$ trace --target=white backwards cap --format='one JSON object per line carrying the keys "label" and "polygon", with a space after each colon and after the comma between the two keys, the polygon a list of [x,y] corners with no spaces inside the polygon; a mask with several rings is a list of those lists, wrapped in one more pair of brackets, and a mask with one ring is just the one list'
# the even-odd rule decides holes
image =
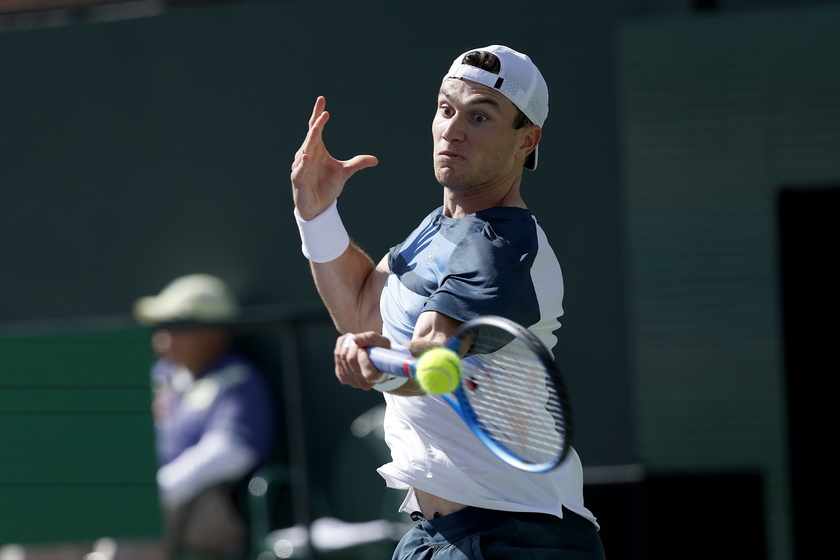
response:
{"label": "white backwards cap", "polygon": [[[542,127],[548,114],[548,90],[546,82],[538,69],[528,56],[505,46],[493,45],[484,48],[472,49],[462,54],[454,60],[444,79],[451,78],[466,79],[492,88],[500,92],[527,116],[532,123]],[[493,54],[500,60],[500,69],[498,74],[464,63],[466,55],[475,51],[485,51]],[[525,163],[525,169],[536,170],[538,155],[538,146],[529,156]]]}

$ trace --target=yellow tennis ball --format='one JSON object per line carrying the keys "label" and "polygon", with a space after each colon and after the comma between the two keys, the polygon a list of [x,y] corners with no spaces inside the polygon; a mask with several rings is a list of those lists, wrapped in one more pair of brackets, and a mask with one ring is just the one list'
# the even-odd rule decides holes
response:
{"label": "yellow tennis ball", "polygon": [[419,358],[416,365],[416,379],[423,390],[430,394],[443,394],[453,392],[459,384],[461,368],[459,356],[453,350],[441,347],[431,349],[423,353]]}

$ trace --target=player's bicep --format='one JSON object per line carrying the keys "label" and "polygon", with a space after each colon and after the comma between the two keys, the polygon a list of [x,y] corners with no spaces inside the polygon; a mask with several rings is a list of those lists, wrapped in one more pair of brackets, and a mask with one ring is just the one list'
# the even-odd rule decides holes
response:
{"label": "player's bicep", "polygon": [[371,330],[377,332],[382,332],[382,320],[380,308],[380,299],[390,272],[387,255],[386,254],[371,271],[366,280],[364,285],[360,308],[358,310],[360,317],[364,317],[357,331]]}
{"label": "player's bicep", "polygon": [[372,272],[370,281],[371,283],[377,299],[380,297],[387,279],[390,273],[389,259],[386,253],[381,259]]}

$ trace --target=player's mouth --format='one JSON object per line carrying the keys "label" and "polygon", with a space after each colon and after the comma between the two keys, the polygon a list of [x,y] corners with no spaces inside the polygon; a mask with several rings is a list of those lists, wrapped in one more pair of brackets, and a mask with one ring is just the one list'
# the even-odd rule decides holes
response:
{"label": "player's mouth", "polygon": [[443,150],[437,153],[439,159],[446,161],[461,160],[465,158],[460,154],[456,152],[448,150]]}

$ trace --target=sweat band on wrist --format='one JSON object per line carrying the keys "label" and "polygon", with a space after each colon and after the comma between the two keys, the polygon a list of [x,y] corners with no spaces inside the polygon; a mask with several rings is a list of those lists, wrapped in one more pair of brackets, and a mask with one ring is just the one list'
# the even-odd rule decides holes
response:
{"label": "sweat band on wrist", "polygon": [[307,259],[313,262],[324,263],[337,259],[346,250],[350,243],[349,236],[337,211],[337,201],[333,201],[331,205],[320,214],[309,220],[302,219],[297,209],[293,210],[298,226],[302,244],[301,245],[302,252]]}

